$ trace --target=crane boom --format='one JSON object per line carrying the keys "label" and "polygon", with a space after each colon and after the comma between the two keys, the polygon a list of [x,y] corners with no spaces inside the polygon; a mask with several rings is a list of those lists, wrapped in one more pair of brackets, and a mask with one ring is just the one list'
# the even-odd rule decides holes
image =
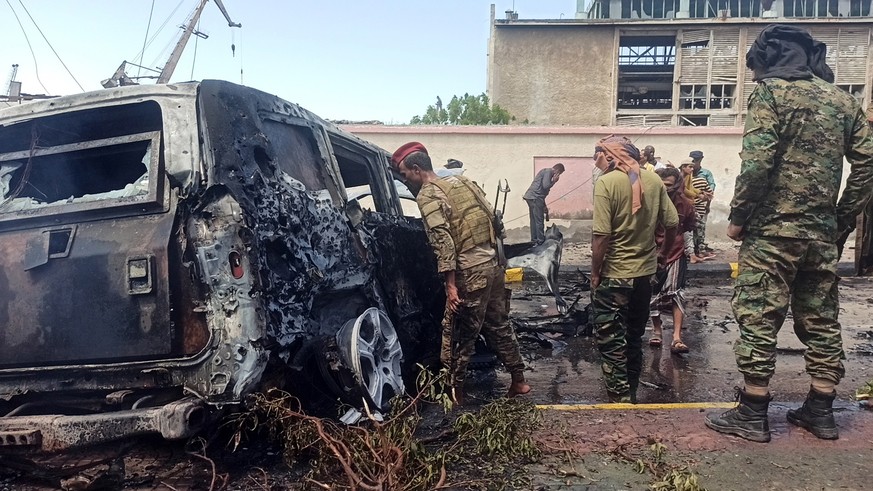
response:
{"label": "crane boom", "polygon": [[[156,78],[156,83],[163,84],[168,83],[181,57],[186,45],[193,33],[205,39],[205,35],[196,31],[196,27],[203,11],[209,0],[198,0],[199,4],[192,14],[190,19],[186,25],[182,27],[183,31],[167,61],[157,77],[152,76],[146,77],[138,77],[132,78],[127,76],[125,72],[126,66],[132,64],[126,61],[121,64],[112,77],[100,83],[106,88],[136,84],[135,79],[144,78]],[[228,23],[228,27],[242,27],[241,23],[234,23],[227,12],[222,0],[214,0]],[[141,67],[151,71],[153,69],[146,67]]]}
{"label": "crane boom", "polygon": [[235,27],[240,28],[243,26],[239,23],[234,23],[231,19],[226,9],[223,4],[222,0],[214,0],[220,10],[227,21],[229,27]]}
{"label": "crane boom", "polygon": [[204,8],[208,0],[201,0],[200,4],[195,10],[189,22],[185,27],[179,40],[174,48],[155,83],[162,84],[167,83],[172,75],[180,59],[186,45],[198,22]]}

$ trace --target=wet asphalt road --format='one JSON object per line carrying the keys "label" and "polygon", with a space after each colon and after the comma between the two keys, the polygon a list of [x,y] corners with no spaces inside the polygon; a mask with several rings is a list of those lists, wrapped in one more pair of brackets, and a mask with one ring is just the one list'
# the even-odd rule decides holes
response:
{"label": "wet asphalt road", "polygon": [[[741,377],[736,370],[732,344],[738,336],[738,326],[733,320],[729,304],[732,292],[732,280],[728,277],[690,278],[687,290],[687,315],[682,337],[691,352],[684,355],[671,355],[669,347],[672,320],[664,317],[664,345],[658,348],[650,347],[646,342],[651,335],[651,321],[644,336],[642,385],[638,394],[640,403],[733,401],[734,387],[741,384]],[[538,343],[528,334],[520,333],[523,353],[530,367],[527,377],[534,390],[529,398],[538,404],[606,403],[596,345],[592,337],[575,337],[557,333],[541,333]],[[873,376],[873,278],[852,278],[842,280],[840,320],[843,326],[846,376],[837,390],[845,404],[855,391]],[[779,334],[776,374],[771,382],[774,401],[799,402],[805,398],[809,385],[809,378],[804,369],[803,346],[795,337],[790,316]],[[512,316],[518,319],[529,319],[556,314],[553,297],[535,294],[544,290],[537,281],[513,285]],[[472,393],[478,392],[486,398],[505,387],[507,375],[501,372],[497,375],[502,384],[485,374],[477,378]],[[588,292],[581,293],[580,307],[588,303]],[[562,286],[566,291],[569,282],[562,279]],[[569,303],[576,295],[565,296]]]}

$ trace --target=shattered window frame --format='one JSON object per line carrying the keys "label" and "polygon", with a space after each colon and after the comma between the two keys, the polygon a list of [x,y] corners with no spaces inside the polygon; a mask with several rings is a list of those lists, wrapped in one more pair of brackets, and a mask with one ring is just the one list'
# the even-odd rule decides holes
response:
{"label": "shattered window frame", "polygon": [[728,83],[730,84],[684,84],[680,85],[679,112],[690,111],[726,110],[734,108],[734,101],[736,94],[736,84]]}
{"label": "shattered window frame", "polygon": [[[26,166],[30,166],[35,159],[47,158],[98,151],[121,146],[134,144],[138,142],[150,142],[144,156],[148,156],[148,163],[144,158],[143,163],[147,168],[143,175],[147,183],[147,191],[129,196],[99,197],[100,194],[111,194],[122,189],[92,194],[88,199],[87,195],[64,198],[41,204],[25,209],[4,209],[15,201],[16,197],[0,197],[0,224],[25,218],[52,216],[54,218],[65,215],[100,210],[135,207],[139,209],[144,204],[162,205],[159,177],[161,173],[160,165],[161,159],[161,131],[149,131],[121,136],[83,141],[74,143],[43,147],[0,154],[0,166],[4,163],[24,160]],[[135,184],[141,179],[137,179],[127,185]]]}
{"label": "shattered window frame", "polygon": [[617,61],[618,81],[615,105],[616,110],[673,110],[673,81],[675,74],[677,60],[676,33],[656,36],[635,35],[631,33],[623,34],[620,39]]}
{"label": "shattered window frame", "polygon": [[709,115],[705,114],[679,114],[679,126],[690,126],[694,127],[699,126],[709,126]]}
{"label": "shattered window frame", "polygon": [[[387,214],[398,214],[397,203],[388,187],[391,176],[387,168],[383,172],[379,172],[380,160],[378,155],[349,139],[334,133],[327,133],[327,139],[338,170],[338,175],[346,192],[347,201],[358,201],[363,210],[369,204],[374,205],[370,211]],[[349,180],[362,171],[366,176],[367,183]]]}
{"label": "shattered window frame", "polygon": [[[300,182],[308,191],[317,192],[331,189],[331,179],[323,161],[317,131],[304,121],[272,114],[260,114],[265,134],[274,147],[281,147],[280,143],[286,145],[283,149],[288,151],[277,152],[277,170]],[[300,137],[308,146],[310,161],[301,163],[293,159],[302,157],[298,152],[307,147],[299,141],[289,141]]]}

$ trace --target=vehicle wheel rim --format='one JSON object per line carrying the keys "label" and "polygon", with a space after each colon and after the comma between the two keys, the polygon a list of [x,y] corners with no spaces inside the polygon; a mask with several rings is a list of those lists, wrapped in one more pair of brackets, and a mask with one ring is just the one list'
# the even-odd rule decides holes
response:
{"label": "vehicle wheel rim", "polygon": [[337,334],[338,345],[353,373],[357,382],[369,401],[381,410],[388,409],[390,401],[395,395],[404,393],[401,365],[403,355],[401,346],[394,326],[385,314],[377,308],[369,308],[358,317],[347,322]]}

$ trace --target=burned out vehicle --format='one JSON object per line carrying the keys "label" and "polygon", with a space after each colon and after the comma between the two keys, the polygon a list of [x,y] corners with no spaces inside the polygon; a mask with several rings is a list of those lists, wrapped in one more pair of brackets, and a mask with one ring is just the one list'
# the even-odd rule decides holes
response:
{"label": "burned out vehicle", "polygon": [[[27,104],[0,112],[0,448],[62,449],[154,432],[171,439],[189,437],[222,411],[239,407],[246,395],[272,387],[319,391],[377,408],[405,389],[402,374],[436,347],[444,297],[420,220],[403,217],[386,152],[275,96],[226,82],[207,81],[185,84],[123,87]],[[347,196],[346,187],[368,187],[369,211]]]}

